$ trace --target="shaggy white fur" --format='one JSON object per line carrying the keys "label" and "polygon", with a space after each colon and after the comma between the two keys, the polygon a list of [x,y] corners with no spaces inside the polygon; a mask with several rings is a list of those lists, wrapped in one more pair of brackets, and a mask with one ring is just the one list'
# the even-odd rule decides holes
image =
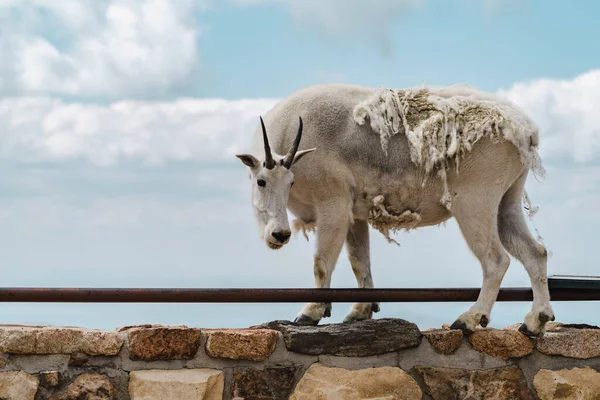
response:
{"label": "shaggy white fur", "polygon": [[301,231],[306,240],[308,241],[309,239],[307,234],[315,230],[316,226],[316,224],[314,221],[309,223],[307,223],[300,219],[294,219],[292,222],[292,231],[295,235],[299,232]]}
{"label": "shaggy white fur", "polygon": [[401,215],[396,215],[389,213],[384,204],[385,199],[383,195],[377,195],[372,201],[373,207],[370,209],[368,221],[371,225],[374,228],[381,232],[390,243],[394,243],[399,246],[398,242],[390,237],[390,231],[395,232],[402,229],[409,230],[415,228],[421,220],[421,215],[410,210],[405,210]]}
{"label": "shaggy white fur", "polygon": [[518,149],[523,163],[537,176],[545,177],[545,171],[538,153],[538,130],[535,124],[518,108],[506,100],[468,85],[455,85],[444,88],[420,87],[400,90],[381,88],[370,98],[358,104],[354,110],[354,120],[360,125],[365,124],[368,117],[372,129],[380,135],[382,148],[386,154],[389,141],[391,137],[401,132],[405,134],[411,148],[411,161],[417,165],[424,167],[427,172],[438,167],[438,175],[443,182],[445,191],[441,201],[447,208],[452,208],[447,184],[446,171],[449,161],[453,160],[458,168],[461,156],[472,149],[473,144],[486,135],[495,141],[506,140],[510,142]]}

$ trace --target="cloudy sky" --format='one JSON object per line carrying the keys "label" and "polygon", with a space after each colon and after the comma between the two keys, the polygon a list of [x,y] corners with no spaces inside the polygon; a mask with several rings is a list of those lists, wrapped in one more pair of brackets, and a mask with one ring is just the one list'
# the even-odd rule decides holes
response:
{"label": "cloudy sky", "polygon": [[[244,166],[232,155],[247,148],[258,117],[291,91],[316,83],[337,82],[390,87],[468,83],[504,95],[525,108],[541,128],[541,152],[549,175],[543,183],[531,178],[526,186],[534,203],[541,208],[533,222],[551,251],[549,274],[600,274],[595,254],[600,216],[600,54],[597,50],[599,3],[591,0],[581,2],[486,0],[371,0],[368,6],[358,0],[60,0],[0,0],[0,266],[1,286],[138,287],[312,287],[312,245],[300,237],[276,253],[259,241],[249,202],[249,184]],[[274,319],[293,319],[301,304],[147,305],[0,304],[1,323],[75,325],[109,329],[138,322],[212,327],[241,327]],[[388,244],[376,231],[372,235],[373,273],[376,287],[479,287],[481,280],[480,265],[468,250],[455,223],[396,235],[401,247]],[[452,322],[469,304],[389,304],[378,315],[406,318],[425,328]],[[555,303],[558,321],[600,323],[597,303]],[[499,327],[521,321],[530,303],[496,303],[491,326]],[[333,287],[356,287],[349,265],[343,252],[333,278]],[[502,286],[529,286],[529,280],[521,265],[514,260]],[[349,304],[334,304],[332,322],[340,321],[349,309]]]}

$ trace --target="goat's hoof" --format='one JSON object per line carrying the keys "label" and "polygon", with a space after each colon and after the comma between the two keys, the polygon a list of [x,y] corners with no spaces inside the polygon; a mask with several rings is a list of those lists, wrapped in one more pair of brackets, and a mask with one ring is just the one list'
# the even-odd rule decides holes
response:
{"label": "goat's hoof", "polygon": [[548,315],[548,314],[544,312],[540,312],[538,316],[539,320],[544,323],[551,321],[555,321],[555,317],[552,313],[552,315]]}
{"label": "goat's hoof", "polygon": [[538,332],[537,334],[529,330],[529,329],[525,323],[523,323],[518,329],[518,331],[529,337],[537,337],[541,335]]}
{"label": "goat's hoof", "polygon": [[468,328],[466,324],[463,321],[457,320],[450,326],[450,329],[455,330],[460,330],[462,331],[464,335],[468,335],[472,333],[473,331]]}
{"label": "goat's hoof", "polygon": [[372,303],[371,309],[373,313],[377,313],[381,310],[380,309],[379,303]]}
{"label": "goat's hoof", "polygon": [[551,308],[547,307],[541,311],[532,311],[527,314],[522,324],[518,330],[529,337],[541,337],[545,333],[545,329],[547,322],[556,320]]}
{"label": "goat's hoof", "polygon": [[304,314],[300,314],[302,315],[297,316],[293,323],[295,323],[299,325],[306,326],[314,326],[318,325],[319,321],[320,320],[315,320]]}
{"label": "goat's hoof", "polygon": [[324,315],[323,316],[324,318],[328,318],[331,317],[331,313],[332,309],[331,302],[330,304],[329,302],[324,311]]}
{"label": "goat's hoof", "polygon": [[480,326],[484,327],[484,328],[488,326],[489,322],[489,320],[487,316],[485,315],[483,315],[480,320]]}

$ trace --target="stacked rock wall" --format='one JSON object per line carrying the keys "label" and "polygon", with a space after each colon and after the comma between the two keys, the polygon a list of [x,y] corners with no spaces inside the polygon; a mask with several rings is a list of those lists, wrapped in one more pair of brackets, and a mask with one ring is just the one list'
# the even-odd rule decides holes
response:
{"label": "stacked rock wall", "polygon": [[135,326],[109,331],[33,326],[0,326],[0,400],[81,399],[185,400],[208,399],[263,400],[272,399],[444,399],[559,399],[600,400],[600,329],[592,326],[552,324],[544,337],[533,341],[516,330],[518,325],[499,330],[482,328],[465,338],[461,331],[446,329],[420,331],[415,324],[399,319],[379,319],[350,324],[335,324],[316,327],[302,327],[283,321],[276,321],[247,329],[203,329],[180,326]]}

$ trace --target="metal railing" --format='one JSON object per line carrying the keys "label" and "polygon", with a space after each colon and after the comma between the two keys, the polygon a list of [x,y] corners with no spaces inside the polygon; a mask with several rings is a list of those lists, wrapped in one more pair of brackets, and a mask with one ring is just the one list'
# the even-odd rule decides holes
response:
{"label": "metal railing", "polygon": [[[480,288],[404,288],[352,289],[283,289],[261,288],[77,288],[0,288],[0,302],[126,303],[281,303],[304,302],[475,302],[480,292]],[[592,276],[556,275],[547,278],[552,301],[600,301],[600,277]],[[531,288],[505,288],[500,290],[497,301],[506,302],[533,301],[533,296]]]}
{"label": "metal railing", "polygon": [[[307,302],[476,302],[480,288],[423,288],[383,289],[277,289],[255,288],[250,289],[238,288],[223,289],[203,288],[0,288],[0,302],[91,303],[284,303]],[[550,288],[551,301],[600,301],[600,289],[565,288]],[[505,288],[500,290],[497,301],[506,302],[533,301],[531,288]]]}

